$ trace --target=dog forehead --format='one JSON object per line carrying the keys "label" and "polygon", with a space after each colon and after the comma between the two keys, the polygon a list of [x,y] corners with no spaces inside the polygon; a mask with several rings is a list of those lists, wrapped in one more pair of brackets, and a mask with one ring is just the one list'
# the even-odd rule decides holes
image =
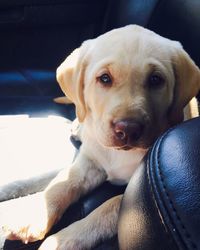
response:
{"label": "dog forehead", "polygon": [[174,47],[175,43],[174,42],[155,33],[154,32],[144,28],[137,25],[129,25],[122,28],[115,29],[104,34],[100,36],[93,40],[91,52],[91,59],[96,61],[106,57],[109,58],[109,57],[121,61],[131,58],[135,58],[139,57],[144,59],[148,57],[155,57],[159,59],[165,58],[170,56],[171,47]]}

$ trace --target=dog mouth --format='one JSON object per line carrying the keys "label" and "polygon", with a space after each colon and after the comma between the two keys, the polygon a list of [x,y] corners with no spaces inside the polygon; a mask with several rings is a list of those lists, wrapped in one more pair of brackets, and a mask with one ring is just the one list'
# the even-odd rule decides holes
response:
{"label": "dog mouth", "polygon": [[126,145],[119,147],[114,147],[118,150],[123,150],[127,151],[133,149],[133,147]]}
{"label": "dog mouth", "polygon": [[[103,140],[102,141],[102,136],[100,140],[98,140],[101,145],[106,148],[112,148],[118,150],[129,151],[133,151],[137,149],[144,150],[148,150],[149,148],[153,143],[153,141],[151,140],[141,140],[143,139],[133,142],[130,143],[129,141],[122,141],[116,140],[115,136],[111,136],[113,137],[108,137]],[[110,138],[110,140],[107,139]]]}
{"label": "dog mouth", "polygon": [[152,145],[155,141],[157,137],[151,133],[151,135],[142,136],[139,140],[117,140],[115,136],[112,137],[111,143],[110,147],[112,147],[118,150],[130,151],[132,150],[139,149],[144,150],[148,150]]}
{"label": "dog mouth", "polygon": [[115,148],[118,150],[123,150],[127,151],[132,149],[135,148],[128,145],[123,145],[125,146],[117,147]]}
{"label": "dog mouth", "polygon": [[114,147],[118,150],[130,151],[133,150],[134,152],[135,149],[148,150],[150,146],[148,145],[135,145],[133,146],[129,145],[126,145],[122,146]]}
{"label": "dog mouth", "polygon": [[136,150],[137,149],[144,150],[148,150],[150,146],[154,143],[155,139],[155,135],[152,131],[151,129],[147,129],[147,126],[145,130],[144,128],[141,135],[141,132],[139,136],[138,137],[137,131],[133,133],[128,131],[130,133],[122,133],[123,131],[110,130],[103,133],[97,133],[97,139],[101,145],[105,147],[106,148],[112,148],[117,150],[132,151]]}

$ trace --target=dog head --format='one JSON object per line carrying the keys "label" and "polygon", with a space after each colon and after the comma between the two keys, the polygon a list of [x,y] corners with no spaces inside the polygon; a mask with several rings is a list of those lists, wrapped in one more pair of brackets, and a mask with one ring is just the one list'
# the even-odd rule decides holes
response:
{"label": "dog head", "polygon": [[74,51],[61,65],[57,70],[57,79],[63,91],[72,101],[76,107],[76,111],[79,121],[89,126],[91,131],[99,142],[106,147],[112,147],[120,149],[131,149],[136,147],[143,148],[148,148],[159,135],[169,127],[183,121],[183,110],[187,103],[199,92],[200,78],[200,72],[198,68],[188,55],[183,49],[180,43],[162,37],[151,31],[135,25],[130,25],[123,28],[116,29],[102,35],[95,39],[84,42],[82,46]]}

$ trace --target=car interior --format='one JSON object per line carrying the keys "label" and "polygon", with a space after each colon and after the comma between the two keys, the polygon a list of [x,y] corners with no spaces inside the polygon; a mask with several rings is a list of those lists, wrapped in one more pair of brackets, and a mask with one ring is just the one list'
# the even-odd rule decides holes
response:
{"label": "car interior", "polygon": [[[67,56],[84,41],[98,36],[110,30],[130,24],[138,24],[172,40],[180,41],[184,48],[200,68],[200,55],[199,51],[200,37],[200,0],[56,0],[0,0],[0,138],[0,219],[2,204],[12,199],[41,191],[46,187],[48,183],[66,164],[70,164],[76,156],[81,142],[71,139],[71,122],[75,117],[74,105],[65,105],[54,102],[54,98],[64,96],[56,80],[56,69]],[[196,117],[173,128],[158,139],[149,152],[145,160],[145,166],[137,171],[127,186],[119,186],[106,182],[71,206],[49,233],[49,235],[86,216],[98,206],[111,197],[124,193],[118,228],[118,235],[111,239],[102,240],[94,249],[111,250],[121,249],[150,250],[200,249],[200,189],[199,185],[200,175],[200,135],[199,131],[200,119]],[[6,241],[2,231],[0,220],[0,249],[14,250],[23,249],[37,250],[42,241],[25,244],[19,241]]]}

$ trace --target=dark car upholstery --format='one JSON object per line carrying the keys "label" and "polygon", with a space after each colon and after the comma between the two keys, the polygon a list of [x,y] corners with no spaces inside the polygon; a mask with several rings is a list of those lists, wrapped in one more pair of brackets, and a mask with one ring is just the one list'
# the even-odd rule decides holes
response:
{"label": "dark car upholstery", "polygon": [[[168,38],[180,41],[185,49],[191,56],[198,66],[200,66],[199,46],[200,42],[200,0],[98,0],[14,0],[10,1],[2,0],[0,4],[0,96],[0,115],[6,115],[27,114],[31,117],[45,117],[49,115],[57,115],[71,119],[75,118],[73,105],[67,106],[56,104],[52,98],[63,95],[56,81],[55,73],[58,66],[72,50],[78,47],[84,40],[93,38],[109,30],[129,24],[138,24],[148,28]],[[157,245],[157,237],[151,236],[151,244],[145,243],[147,234],[138,233],[138,245],[134,245],[131,240],[135,237],[137,229],[125,227],[126,220],[123,221],[123,210],[120,221],[119,236],[121,249],[147,249],[151,250],[162,249],[200,249],[198,244],[193,245],[181,244],[177,246],[176,239],[172,237],[173,230],[166,236],[162,225],[158,225],[159,230],[155,229],[154,233],[161,230],[160,237],[160,246]],[[68,209],[58,225],[52,229],[51,233],[85,216],[104,201],[114,195],[124,192],[125,187],[115,186],[106,182]],[[41,242],[24,245],[20,242],[6,241],[3,249],[36,249]],[[118,242],[115,238],[108,241],[102,242],[94,249],[118,249]],[[192,126],[198,126],[198,119],[184,127],[184,134],[187,139],[187,130]],[[157,218],[158,214],[157,208],[153,203],[151,216]],[[136,198],[135,201],[139,207],[149,207],[148,203],[141,205]],[[193,144],[188,150],[198,145],[197,140],[187,142]],[[144,168],[142,175],[136,178],[143,178],[148,168]],[[148,193],[147,201],[151,203],[151,193]],[[130,188],[125,192],[130,196],[132,188]],[[133,195],[127,206],[132,205]],[[175,165],[179,165],[181,160],[177,160]],[[155,228],[149,228],[149,234]],[[121,206],[126,208],[126,202]],[[140,218],[135,217],[137,223]],[[149,182],[145,178],[144,183]],[[178,132],[183,128],[179,127]],[[149,160],[147,165],[152,163]],[[141,193],[145,197],[146,193]],[[164,164],[168,164],[167,160]]]}
{"label": "dark car upholstery", "polygon": [[56,114],[66,116],[73,118],[74,116],[61,106],[53,104],[52,98],[63,94],[56,83],[55,74],[56,69],[59,65],[73,49],[77,48],[85,40],[97,36],[100,32],[107,6],[105,0],[97,0],[93,1],[89,0],[80,1],[46,0],[37,1],[33,0],[25,1],[21,0],[9,1],[0,1],[0,28],[1,40],[0,53],[1,57],[0,64],[0,114],[27,114],[35,116],[42,116],[50,114]]}

